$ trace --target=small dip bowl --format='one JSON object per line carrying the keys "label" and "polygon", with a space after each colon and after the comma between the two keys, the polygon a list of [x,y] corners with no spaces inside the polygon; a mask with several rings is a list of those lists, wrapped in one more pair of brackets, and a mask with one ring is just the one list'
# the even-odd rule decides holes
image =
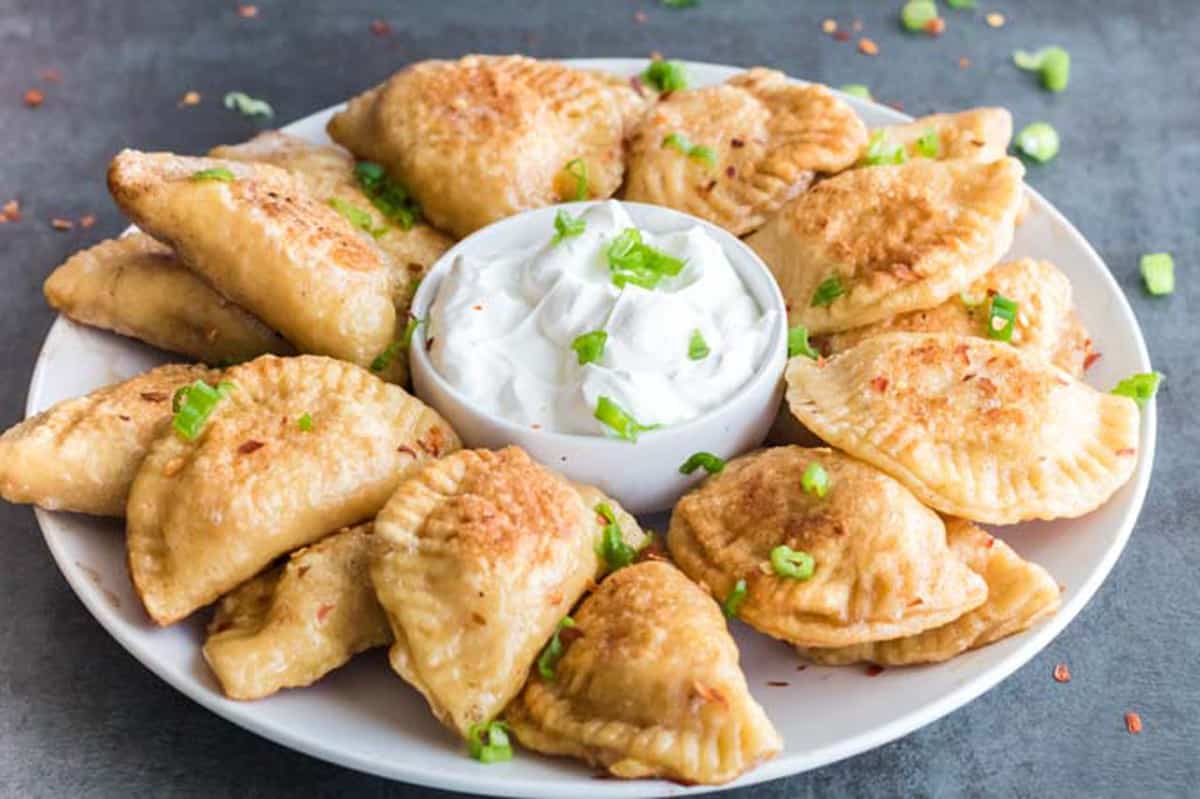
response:
{"label": "small dip bowl", "polygon": [[[700,226],[718,242],[747,289],[764,313],[775,311],[775,320],[763,360],[750,379],[724,404],[686,422],[642,433],[635,443],[603,435],[568,434],[532,428],[495,415],[463,395],[438,373],[425,346],[424,328],[419,328],[409,355],[415,394],[445,417],[469,448],[496,448],[514,444],[526,450],[532,458],[578,482],[595,485],[635,514],[651,513],[670,509],[681,495],[705,476],[703,468],[684,476],[679,467],[695,452],[704,451],[728,460],[760,445],[776,416],[783,395],[782,375],[787,357],[787,312],[778,286],[764,263],[748,246],[728,232],[696,217],[660,206],[625,202],[621,204],[639,228],[658,234]],[[578,202],[536,209],[498,221],[458,242],[430,268],[412,301],[412,314],[426,319],[445,275],[457,258],[464,254],[478,258],[533,248],[545,241],[559,209],[577,216],[597,202]]]}

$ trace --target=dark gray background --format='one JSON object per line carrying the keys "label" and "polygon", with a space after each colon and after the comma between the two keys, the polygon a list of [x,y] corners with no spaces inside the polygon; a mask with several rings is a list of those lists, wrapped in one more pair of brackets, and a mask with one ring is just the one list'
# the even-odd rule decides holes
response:
{"label": "dark gray background", "polygon": [[[1200,644],[1197,450],[1195,343],[1200,280],[1195,274],[1200,218],[1200,5],[1195,1],[979,0],[979,12],[944,11],[950,27],[940,40],[904,35],[895,23],[900,2],[706,0],[697,10],[671,11],[650,0],[567,0],[400,3],[260,0],[258,19],[240,19],[232,2],[0,1],[0,203],[18,197],[26,218],[0,228],[0,429],[20,419],[35,356],[53,316],[40,297],[41,280],[71,251],[117,233],[125,225],[104,191],[105,162],[123,145],[194,153],[251,136],[256,125],[219,107],[224,92],[237,89],[271,101],[282,123],[342,100],[416,59],[519,50],[537,56],[643,56],[656,49],[674,57],[744,65],[765,64],[835,85],[858,81],[915,114],[987,103],[1011,107],[1019,126],[1039,118],[1056,124],[1064,139],[1061,157],[1027,176],[1095,245],[1129,295],[1167,385],[1158,398],[1161,431],[1154,481],[1133,540],[1095,599],[1056,641],[1017,674],[969,706],[896,743],[819,771],[737,792],[737,797],[848,796],[1180,796],[1200,792]],[[0,795],[353,795],[415,797],[432,793],[344,770],[278,747],[217,718],[167,687],[111,640],[77,601],[52,563],[28,508],[0,507]],[[1012,49],[1052,43],[1069,48],[1074,69],[1069,91],[1048,95],[1008,61]],[[1136,272],[1139,254],[1162,249],[1175,253],[1180,289],[1170,299],[1145,297]],[[822,18],[861,19],[882,53],[869,58],[819,32]],[[98,215],[92,229],[55,232],[49,218]],[[1123,713],[1139,711],[1146,727],[1139,737],[1125,733]],[[24,108],[21,95],[35,85],[47,94],[42,108]],[[1056,662],[1069,662],[1074,680],[1062,686],[1050,678]],[[376,17],[390,21],[392,36],[378,39],[367,28]],[[992,9],[1007,14],[1006,26],[992,30],[981,16]],[[203,93],[198,108],[176,107],[188,89]],[[61,85],[38,81],[46,67],[62,71]]]}

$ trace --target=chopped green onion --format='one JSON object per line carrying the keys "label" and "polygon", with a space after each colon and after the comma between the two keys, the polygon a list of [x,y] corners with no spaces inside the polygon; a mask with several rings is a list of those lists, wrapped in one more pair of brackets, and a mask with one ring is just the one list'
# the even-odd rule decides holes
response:
{"label": "chopped green onion", "polygon": [[669,8],[677,9],[692,8],[700,5],[700,0],[661,0],[662,5]]}
{"label": "chopped green onion", "polygon": [[946,0],[948,6],[953,9],[957,10],[972,9],[976,7],[976,0]]}
{"label": "chopped green onion", "polygon": [[711,351],[707,343],[699,329],[695,329],[692,333],[689,341],[688,354],[689,359],[694,360],[701,360],[707,357]]}
{"label": "chopped green onion", "polygon": [[1148,292],[1153,295],[1167,295],[1173,293],[1175,286],[1173,257],[1168,253],[1155,253],[1142,256],[1140,262],[1140,270]]}
{"label": "chopped green onion", "polygon": [[594,414],[595,418],[615,433],[617,437],[635,444],[640,433],[656,429],[661,425],[643,425],[639,423],[627,412],[607,396],[599,396]]}
{"label": "chopped green onion", "polygon": [[407,320],[406,325],[401,338],[401,349],[408,349],[411,345],[416,330],[416,328],[425,321],[410,314]]}
{"label": "chopped green onion", "polygon": [[772,549],[770,556],[771,566],[777,575],[800,581],[805,581],[811,578],[815,570],[815,559],[806,552],[792,549],[786,545],[781,545]]}
{"label": "chopped green onion", "polygon": [[657,59],[653,61],[641,75],[641,80],[659,92],[671,92],[687,88],[687,79],[684,67],[680,62]]}
{"label": "chopped green onion", "polygon": [[554,227],[556,232],[551,241],[551,245],[555,245],[565,239],[581,235],[586,227],[586,220],[581,217],[575,217],[560,209],[556,214],[554,221]]}
{"label": "chopped green onion", "polygon": [[607,339],[607,332],[602,330],[595,330],[576,337],[570,347],[576,352],[579,365],[597,362],[602,358]]}
{"label": "chopped green onion", "polygon": [[829,477],[827,472],[820,463],[813,461],[808,464],[802,476],[801,483],[803,490],[811,495],[821,498],[825,497],[829,488]]}
{"label": "chopped green onion", "polygon": [[699,468],[704,468],[708,474],[715,474],[723,470],[725,466],[725,461],[719,457],[709,452],[700,451],[693,454],[680,466],[679,470],[682,474],[689,475],[696,471]]}
{"label": "chopped green onion", "polygon": [[820,354],[810,345],[808,331],[804,325],[797,325],[789,329],[788,334],[788,358],[803,355],[814,360],[819,358]]}
{"label": "chopped green onion", "polygon": [[1039,72],[1043,86],[1050,91],[1059,93],[1068,87],[1070,72],[1070,57],[1068,52],[1061,47],[1053,46],[1034,52],[1019,50],[1013,52],[1013,60],[1016,66],[1022,70]]}
{"label": "chopped green onion", "polygon": [[383,372],[388,367],[404,346],[404,341],[398,340],[389,344],[382,353],[374,358],[370,365],[370,371],[377,373]]}
{"label": "chopped green onion", "polygon": [[542,678],[551,681],[556,678],[555,668],[564,651],[564,645],[561,640],[560,635],[561,630],[568,627],[574,627],[575,623],[572,617],[568,615],[563,617],[558,624],[549,643],[544,648],[537,661],[537,669]]}
{"label": "chopped green onion", "polygon": [[866,153],[863,159],[863,164],[868,166],[895,165],[904,164],[907,160],[907,149],[900,144],[891,140],[886,131],[880,130],[873,133],[870,137]]}
{"label": "chopped green onion", "polygon": [[605,522],[600,545],[600,553],[604,560],[609,571],[614,571],[631,564],[636,556],[636,552],[632,547],[625,543],[622,532],[611,506],[605,502],[600,502],[593,509]]}
{"label": "chopped green onion", "polygon": [[576,183],[575,192],[575,201],[585,201],[588,197],[589,191],[589,182],[587,164],[583,159],[577,158],[570,161],[565,165],[564,170],[570,175],[575,178]]}
{"label": "chopped green onion", "polygon": [[1017,314],[1018,303],[996,293],[991,299],[987,325],[987,338],[1002,341],[1010,341],[1014,331]]}
{"label": "chopped green onion", "polygon": [[311,416],[309,413],[305,413],[299,417],[297,424],[300,431],[305,432],[311,432],[313,425],[313,421]]}
{"label": "chopped green onion", "polygon": [[172,424],[173,428],[184,440],[193,441],[198,436],[218,402],[229,394],[234,387],[233,383],[221,382],[214,388],[200,379],[177,390],[173,398],[172,405],[174,413]]}
{"label": "chopped green onion", "polygon": [[722,604],[722,609],[727,618],[737,618],[739,610],[745,599],[748,591],[747,584],[745,579],[739,579],[731,591]]}
{"label": "chopped green onion", "polygon": [[814,293],[811,303],[811,307],[828,307],[836,298],[844,295],[846,291],[839,277],[835,275],[821,282]]}
{"label": "chopped green onion", "polygon": [[370,214],[354,205],[338,197],[333,197],[328,199],[328,204],[355,227],[373,236],[377,237],[386,231],[383,227],[376,228]]}
{"label": "chopped green onion", "polygon": [[919,137],[916,143],[918,152],[923,156],[929,158],[935,158],[939,157],[941,150],[941,144],[938,132],[933,128],[928,128],[921,137]]}
{"label": "chopped green onion", "polygon": [[1162,375],[1156,372],[1134,374],[1128,378],[1122,380],[1111,390],[1112,394],[1131,398],[1141,407],[1149,400],[1155,397]]}
{"label": "chopped green onion", "polygon": [[923,31],[930,22],[938,17],[938,10],[936,4],[933,0],[910,0],[901,9],[901,22],[908,31]]}
{"label": "chopped green onion", "polygon": [[1024,154],[1040,163],[1044,163],[1052,159],[1059,153],[1060,141],[1057,131],[1048,123],[1036,122],[1025,127],[1017,135],[1014,143],[1017,149]]}
{"label": "chopped green onion", "polygon": [[406,230],[411,229],[420,217],[420,207],[416,201],[402,184],[391,179],[381,165],[367,161],[359,161],[355,167],[355,175],[359,185],[375,207],[391,222]]}
{"label": "chopped green onion", "polygon": [[685,262],[643,243],[640,231],[635,228],[627,228],[612,241],[605,252],[613,275],[613,283],[618,287],[624,287],[628,282],[648,289],[654,289],[663,277],[677,275],[682,269]]}
{"label": "chopped green onion", "polygon": [[673,132],[664,137],[662,147],[672,147],[691,159],[703,162],[711,168],[716,167],[716,154],[711,148],[699,145],[693,145],[687,135],[677,132]]}
{"label": "chopped green onion", "polygon": [[225,108],[235,110],[246,116],[256,116],[273,117],[274,113],[272,107],[266,102],[252,97],[240,91],[226,93],[223,101]]}
{"label": "chopped green onion", "polygon": [[717,161],[716,155],[714,150],[706,146],[698,145],[692,147],[687,156],[692,160],[699,161],[705,164],[710,168],[715,168]]}
{"label": "chopped green onion", "polygon": [[514,755],[508,733],[508,725],[502,721],[492,721],[485,723],[481,722],[474,724],[469,728],[467,740],[469,751],[472,757],[486,764],[510,761]]}
{"label": "chopped green onion", "polygon": [[197,182],[208,181],[231,182],[235,181],[235,175],[229,169],[222,167],[215,167],[198,171],[194,173],[190,176],[190,180]]}
{"label": "chopped green onion", "polygon": [[848,95],[871,101],[873,98],[867,85],[861,84],[847,84],[840,87],[840,91]]}

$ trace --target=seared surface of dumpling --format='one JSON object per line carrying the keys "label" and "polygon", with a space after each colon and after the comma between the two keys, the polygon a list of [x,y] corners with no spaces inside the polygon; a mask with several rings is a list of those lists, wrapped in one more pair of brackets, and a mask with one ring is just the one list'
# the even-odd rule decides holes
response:
{"label": "seared surface of dumpling", "polygon": [[[351,364],[320,356],[264,357],[226,371],[222,379],[233,384],[193,442],[167,428],[153,445],[134,481],[128,505],[127,540],[132,581],[150,616],[161,625],[177,621],[257,574],[278,556],[318,540],[331,530],[371,518],[383,505],[407,471],[423,461],[456,449],[460,442],[447,423],[417,399]],[[306,431],[297,421],[307,413],[311,422]]]}
{"label": "seared surface of dumpling", "polygon": [[290,353],[291,346],[259,320],[225,298],[176,259],[171,249],[140,232],[106,241],[76,253],[56,269],[45,282],[44,293],[49,305],[73,320],[133,337],[168,351],[182,353],[211,364],[244,361],[265,353]]}
{"label": "seared surface of dumpling", "polygon": [[962,291],[1000,260],[1011,244],[1016,214],[1021,205],[1023,166],[1014,159],[1008,158],[990,164],[919,159],[900,166],[880,166],[851,170],[821,182],[791,202],[747,241],[767,263],[780,284],[792,324],[802,323],[813,333],[839,331],[880,321],[901,313],[934,307]]}
{"label": "seared surface of dumpling", "polygon": [[403,69],[383,84],[354,99],[327,126],[331,137],[359,156],[378,162],[412,191],[432,224],[460,237],[501,218],[526,210],[576,198],[576,180],[566,169],[568,163],[581,158],[588,178],[587,198],[609,198],[620,185],[624,169],[623,136],[634,92],[629,86],[555,63],[521,56],[470,55],[455,61],[423,61]]}
{"label": "seared surface of dumpling", "polygon": [[575,627],[550,681],[533,672],[524,690],[504,713],[522,746],[545,753],[574,756],[622,778],[660,777],[688,784],[720,784],[733,779],[781,750],[782,742],[760,705],[752,698],[738,663],[738,651],[715,601],[668,563],[648,561],[619,570],[603,581],[574,614]]}
{"label": "seared surface of dumpling", "polygon": [[[668,545],[675,562],[690,577],[705,586],[719,599],[727,598],[741,579],[748,590],[738,612],[739,618],[770,636],[805,646],[841,646],[914,634],[946,623],[979,606],[987,596],[984,582],[948,550],[942,519],[919,503],[904,486],[871,466],[826,448],[778,447],[736,458],[679,501],[671,516]],[[815,572],[805,580],[778,574],[771,565],[772,551],[780,545],[809,554],[815,562]],[[820,497],[802,488],[802,477],[812,463],[820,464],[828,478],[828,493]]]}
{"label": "seared surface of dumpling", "polygon": [[934,308],[906,313],[875,324],[830,335],[815,343],[826,355],[846,349],[869,337],[889,332],[952,333],[963,335],[986,336],[990,299],[995,294],[1016,302],[1018,306],[1011,342],[1015,346],[1025,349],[1077,376],[1083,375],[1085,361],[1090,351],[1090,339],[1074,310],[1071,285],[1067,277],[1049,262],[1025,258],[995,266],[959,295],[954,296]]}
{"label": "seared surface of dumpling", "polygon": [[[623,192],[624,199],[668,206],[702,217],[740,236],[753,230],[788,200],[808,188],[816,172],[836,172],[853,165],[866,141],[865,128],[852,109],[821,84],[796,84],[778,72],[757,67],[721,85],[673,92],[650,110],[632,136],[628,179]],[[685,153],[673,135],[683,137],[690,146],[710,148],[712,161]]]}
{"label": "seared surface of dumpling", "polygon": [[800,356],[788,361],[786,398],[794,415],[823,440],[887,472],[908,486],[922,501],[941,512],[983,523],[1006,524],[1027,520],[1080,516],[1098,507],[1129,479],[1135,468],[1140,414],[1132,399],[1097,391],[1031,353],[1002,342],[949,334],[890,333],[871,338],[820,363]]}
{"label": "seared surface of dumpling", "polygon": [[1012,135],[1012,115],[1007,109],[998,107],[980,107],[959,112],[934,114],[919,118],[907,123],[879,127],[871,130],[872,135],[882,132],[889,142],[904,146],[909,158],[929,157],[918,147],[918,140],[934,132],[938,143],[935,158],[944,160],[965,159],[981,163],[989,163],[1005,157]]}
{"label": "seared surface of dumpling", "polygon": [[157,368],[126,381],[101,388],[85,396],[61,402],[11,428],[0,437],[0,496],[10,502],[35,504],[45,508],[116,517],[124,516],[131,483],[150,445],[172,417],[172,396],[177,389],[199,379],[215,381],[220,374],[200,366],[173,364]]}
{"label": "seared surface of dumpling", "polygon": [[283,688],[307,686],[362,651],[392,642],[386,616],[377,601],[369,576],[370,522],[334,534],[291,555],[286,564],[259,575],[219,600],[202,652],[228,697],[243,700],[263,698]]}
{"label": "seared surface of dumpling", "polygon": [[[465,737],[473,724],[493,719],[520,689],[536,657],[559,623],[600,572],[597,550],[604,524],[591,503],[596,495],[585,497],[566,480],[530,459],[524,451],[511,447],[499,451],[465,450],[424,466],[403,482],[376,519],[372,578],[380,601],[387,612],[395,639],[389,656],[394,670],[426,697],[436,717]],[[622,514],[622,531],[627,541],[638,542],[643,535],[632,518]]]}
{"label": "seared surface of dumpling", "polygon": [[[109,187],[118,205],[143,231],[172,246],[183,262],[222,293],[280,332],[300,350],[366,365],[387,348],[395,336],[396,316],[392,295],[392,267],[387,256],[327,203],[311,197],[296,178],[271,165],[126,151],[116,155],[109,169]],[[234,180],[193,180],[195,173],[219,167],[233,172]]]}
{"label": "seared surface of dumpling", "polygon": [[817,663],[836,665],[865,661],[887,666],[895,666],[945,661],[968,650],[978,648],[1029,628],[1055,612],[1060,604],[1060,589],[1051,575],[1043,568],[1023,559],[1006,544],[970,522],[959,519],[946,519],[947,539],[953,552],[986,581],[988,589],[987,601],[978,608],[943,626],[909,637],[832,649],[800,649],[801,655]]}

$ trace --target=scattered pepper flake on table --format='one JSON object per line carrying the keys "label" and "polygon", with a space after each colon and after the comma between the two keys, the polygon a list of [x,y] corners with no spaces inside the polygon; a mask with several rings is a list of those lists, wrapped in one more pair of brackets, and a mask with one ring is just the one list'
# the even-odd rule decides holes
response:
{"label": "scattered pepper flake on table", "polygon": [[380,19],[377,19],[370,22],[369,29],[372,34],[376,36],[382,37],[390,35],[392,31],[390,24],[384,20]]}
{"label": "scattered pepper flake on table", "polygon": [[970,67],[972,63],[970,59],[965,56],[963,56],[958,59],[958,67],[961,69],[966,69]]}
{"label": "scattered pepper flake on table", "polygon": [[841,42],[845,42],[849,41],[851,37],[849,32],[839,29],[833,33],[833,38],[837,41]]}
{"label": "scattered pepper flake on table", "polygon": [[1006,20],[1005,16],[1001,13],[997,12],[992,12],[985,15],[985,20],[988,25],[993,28],[1000,28],[1005,24]]}
{"label": "scattered pepper flake on table", "polygon": [[238,15],[243,18],[253,18],[258,16],[259,10],[257,6],[252,4],[238,4],[237,9]]}
{"label": "scattered pepper flake on table", "polygon": [[50,224],[55,230],[66,231],[73,229],[74,225],[74,222],[68,219],[59,218],[52,218]]}
{"label": "scattered pepper flake on table", "polygon": [[1141,718],[1139,714],[1133,711],[1127,711],[1124,716],[1126,727],[1129,734],[1134,735],[1140,734],[1143,727]]}
{"label": "scattered pepper flake on table", "polygon": [[869,56],[874,56],[878,54],[879,50],[878,45],[871,39],[863,36],[858,43],[858,50],[862,53]]}
{"label": "scattered pepper flake on table", "polygon": [[1071,674],[1068,665],[1064,662],[1059,662],[1054,668],[1053,673],[1053,677],[1057,682],[1062,683],[1070,682],[1071,678]]}
{"label": "scattered pepper flake on table", "polygon": [[939,17],[935,17],[927,22],[924,27],[925,32],[931,36],[936,37],[941,35],[945,30],[945,22],[943,18]]}
{"label": "scattered pepper flake on table", "polygon": [[187,91],[181,98],[178,104],[180,106],[194,106],[199,104],[201,100],[201,94],[195,91]]}
{"label": "scattered pepper flake on table", "polygon": [[864,674],[868,677],[875,677],[883,673],[884,669],[882,666],[873,664],[866,667]]}
{"label": "scattered pepper flake on table", "polygon": [[94,214],[85,214],[80,218],[79,223],[80,227],[85,228],[90,228],[95,224],[96,218]]}
{"label": "scattered pepper flake on table", "polygon": [[21,220],[22,216],[19,203],[16,199],[12,199],[4,204],[0,210],[0,217],[6,222],[17,222]]}
{"label": "scattered pepper flake on table", "polygon": [[838,27],[837,22],[831,18],[829,19],[825,19],[822,24],[822,31],[827,34],[832,34],[837,31]]}
{"label": "scattered pepper flake on table", "polygon": [[43,104],[45,98],[43,92],[37,89],[30,89],[25,92],[23,98],[25,105],[31,108],[36,108]]}

